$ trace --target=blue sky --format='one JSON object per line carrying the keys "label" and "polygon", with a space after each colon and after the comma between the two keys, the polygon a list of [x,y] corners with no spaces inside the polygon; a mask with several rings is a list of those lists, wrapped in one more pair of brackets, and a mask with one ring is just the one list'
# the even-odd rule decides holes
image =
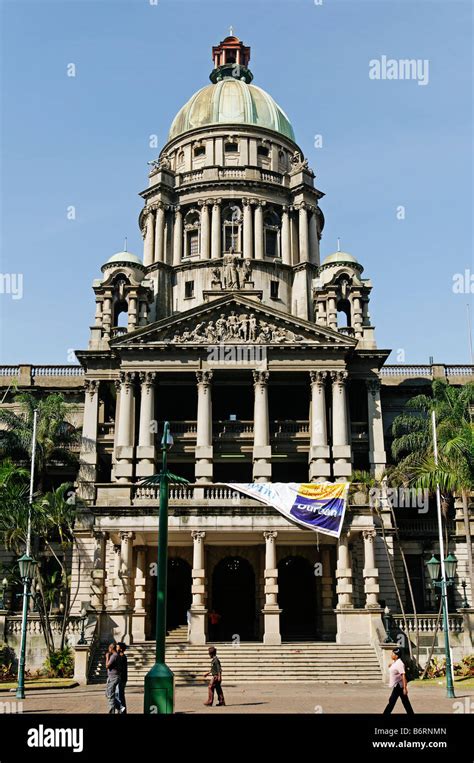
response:
{"label": "blue sky", "polygon": [[[128,249],[142,256],[142,242],[136,221],[142,203],[137,193],[147,185],[147,162],[159,153],[149,148],[149,136],[156,133],[161,147],[175,113],[194,91],[207,84],[211,65],[210,49],[227,35],[229,24],[252,50],[251,68],[255,83],[269,91],[290,117],[298,141],[317,175],[316,184],[326,195],[321,203],[326,219],[321,254],[333,252],[339,235],[343,248],[357,257],[374,285],[370,311],[379,347],[394,349],[390,362],[427,363],[431,354],[438,363],[470,363],[466,305],[473,295],[453,293],[453,275],[474,269],[472,257],[472,7],[470,2],[398,0],[324,0],[320,6],[312,0],[195,1],[177,0],[127,0],[32,2],[3,0],[2,11],[1,273],[23,273],[23,299],[1,294],[1,363],[65,363],[74,361],[70,350],[86,346],[94,312],[92,280],[100,276],[100,266],[128,240]],[[415,81],[369,79],[369,60],[394,57],[429,60],[429,83],[423,87]],[[323,148],[314,148],[314,135],[323,135]],[[67,64],[75,63],[76,77],[67,77]],[[67,219],[67,208],[74,205],[77,219]],[[399,206],[405,207],[405,220],[396,218]]]}

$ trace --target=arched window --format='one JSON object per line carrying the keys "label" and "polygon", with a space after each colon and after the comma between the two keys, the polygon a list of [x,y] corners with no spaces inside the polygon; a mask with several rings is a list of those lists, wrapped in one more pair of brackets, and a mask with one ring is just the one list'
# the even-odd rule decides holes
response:
{"label": "arched window", "polygon": [[264,214],[264,234],[265,256],[274,258],[275,257],[280,257],[280,217],[274,210],[270,209]]}
{"label": "arched window", "polygon": [[223,210],[222,220],[223,222],[223,236],[224,252],[229,252],[232,250],[236,253],[241,253],[241,238],[242,216],[242,212],[240,208],[237,204],[231,204]]}
{"label": "arched window", "polygon": [[351,307],[350,303],[348,299],[340,299],[337,304],[338,317],[338,327],[351,327]]}
{"label": "arched window", "polygon": [[178,152],[177,157],[177,170],[181,169],[184,165],[185,158],[184,151],[182,150]]}
{"label": "arched window", "polygon": [[200,216],[197,210],[192,209],[186,214],[184,226],[185,232],[185,244],[184,257],[190,257],[199,255],[200,249]]}
{"label": "arched window", "polygon": [[128,304],[126,292],[126,288],[129,284],[129,279],[122,273],[118,273],[113,280],[114,289],[113,294],[113,327],[128,327]]}

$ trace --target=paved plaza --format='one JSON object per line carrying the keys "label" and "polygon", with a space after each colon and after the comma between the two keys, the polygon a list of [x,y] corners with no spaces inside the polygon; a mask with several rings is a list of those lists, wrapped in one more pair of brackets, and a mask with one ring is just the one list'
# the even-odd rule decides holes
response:
{"label": "paved plaza", "polygon": [[[175,712],[188,714],[205,713],[225,714],[232,713],[367,713],[381,714],[388,699],[389,691],[388,687],[360,684],[272,683],[253,685],[228,683],[223,686],[227,703],[225,707],[205,707],[203,703],[207,695],[206,686],[177,686]],[[23,713],[105,713],[107,708],[103,685],[93,685],[66,690],[62,689],[30,691],[23,703]],[[410,699],[416,713],[465,713],[474,708],[474,689],[456,688],[456,700],[447,699],[445,686],[411,686],[409,692]],[[130,713],[142,713],[143,703],[143,690],[138,687],[131,687],[127,692],[128,709]],[[405,713],[399,702],[394,713]],[[4,701],[14,696],[2,693],[0,700]]]}

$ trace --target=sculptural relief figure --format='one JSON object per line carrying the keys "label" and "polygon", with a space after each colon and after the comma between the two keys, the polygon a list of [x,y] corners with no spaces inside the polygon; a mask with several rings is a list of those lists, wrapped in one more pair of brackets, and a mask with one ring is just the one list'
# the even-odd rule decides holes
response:
{"label": "sculptural relief figure", "polygon": [[224,284],[224,289],[239,289],[238,262],[239,258],[234,252],[232,248],[229,254],[225,255],[223,260]]}
{"label": "sculptural relief figure", "polygon": [[[259,321],[254,313],[249,314],[243,313],[239,315],[235,311],[231,311],[228,315],[221,313],[216,321],[200,322],[193,328],[185,328],[181,334],[175,333],[172,339],[163,339],[175,343],[191,342],[196,343],[222,343],[227,342],[236,343],[279,344],[286,342],[298,342],[305,341],[305,337],[281,326],[273,325],[263,321]],[[317,341],[314,337],[313,341]]]}
{"label": "sculptural relief figure", "polygon": [[240,315],[239,323],[238,336],[242,341],[246,342],[248,338],[249,324],[249,317],[245,314]]}
{"label": "sculptural relief figure", "polygon": [[226,329],[227,325],[225,315],[221,314],[219,318],[216,322],[216,332],[218,341],[224,341],[226,337]]}
{"label": "sculptural relief figure", "polygon": [[248,329],[248,340],[252,342],[256,340],[257,323],[257,319],[256,319],[254,314],[250,314],[249,318]]}
{"label": "sculptural relief figure", "polygon": [[243,265],[243,282],[245,283],[249,283],[252,279],[252,265],[250,260],[249,259],[245,259]]}
{"label": "sculptural relief figure", "polygon": [[220,285],[222,284],[222,280],[221,271],[220,267],[216,266],[214,267],[213,267],[211,271],[212,277],[212,283],[216,282]]}

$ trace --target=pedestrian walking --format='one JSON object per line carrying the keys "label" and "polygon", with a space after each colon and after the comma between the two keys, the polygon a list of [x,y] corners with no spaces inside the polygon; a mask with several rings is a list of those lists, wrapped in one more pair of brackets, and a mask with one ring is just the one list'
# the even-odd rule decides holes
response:
{"label": "pedestrian walking", "polygon": [[119,681],[116,688],[116,698],[118,711],[121,715],[127,713],[126,701],[125,696],[125,691],[128,678],[128,661],[125,652],[128,646],[124,643],[120,641],[117,645],[117,651],[119,658],[118,664],[119,676]]}
{"label": "pedestrian walking", "polygon": [[106,694],[108,705],[108,710],[109,714],[114,714],[116,711],[119,712],[119,704],[117,698],[116,693],[120,678],[119,671],[119,656],[115,643],[111,643],[108,648],[105,658],[105,661],[107,673]]}
{"label": "pedestrian walking", "polygon": [[209,655],[211,659],[211,667],[209,672],[204,677],[212,676],[208,687],[208,700],[203,704],[207,706],[213,706],[214,692],[216,692],[218,700],[217,706],[224,706],[225,704],[224,696],[221,683],[222,683],[222,667],[216,651],[215,647],[209,647]]}
{"label": "pedestrian walking", "polygon": [[393,649],[391,656],[392,662],[389,668],[389,686],[392,690],[388,703],[383,714],[390,714],[399,698],[400,698],[407,714],[415,714],[408,697],[408,686],[405,665],[401,657],[401,649]]}

